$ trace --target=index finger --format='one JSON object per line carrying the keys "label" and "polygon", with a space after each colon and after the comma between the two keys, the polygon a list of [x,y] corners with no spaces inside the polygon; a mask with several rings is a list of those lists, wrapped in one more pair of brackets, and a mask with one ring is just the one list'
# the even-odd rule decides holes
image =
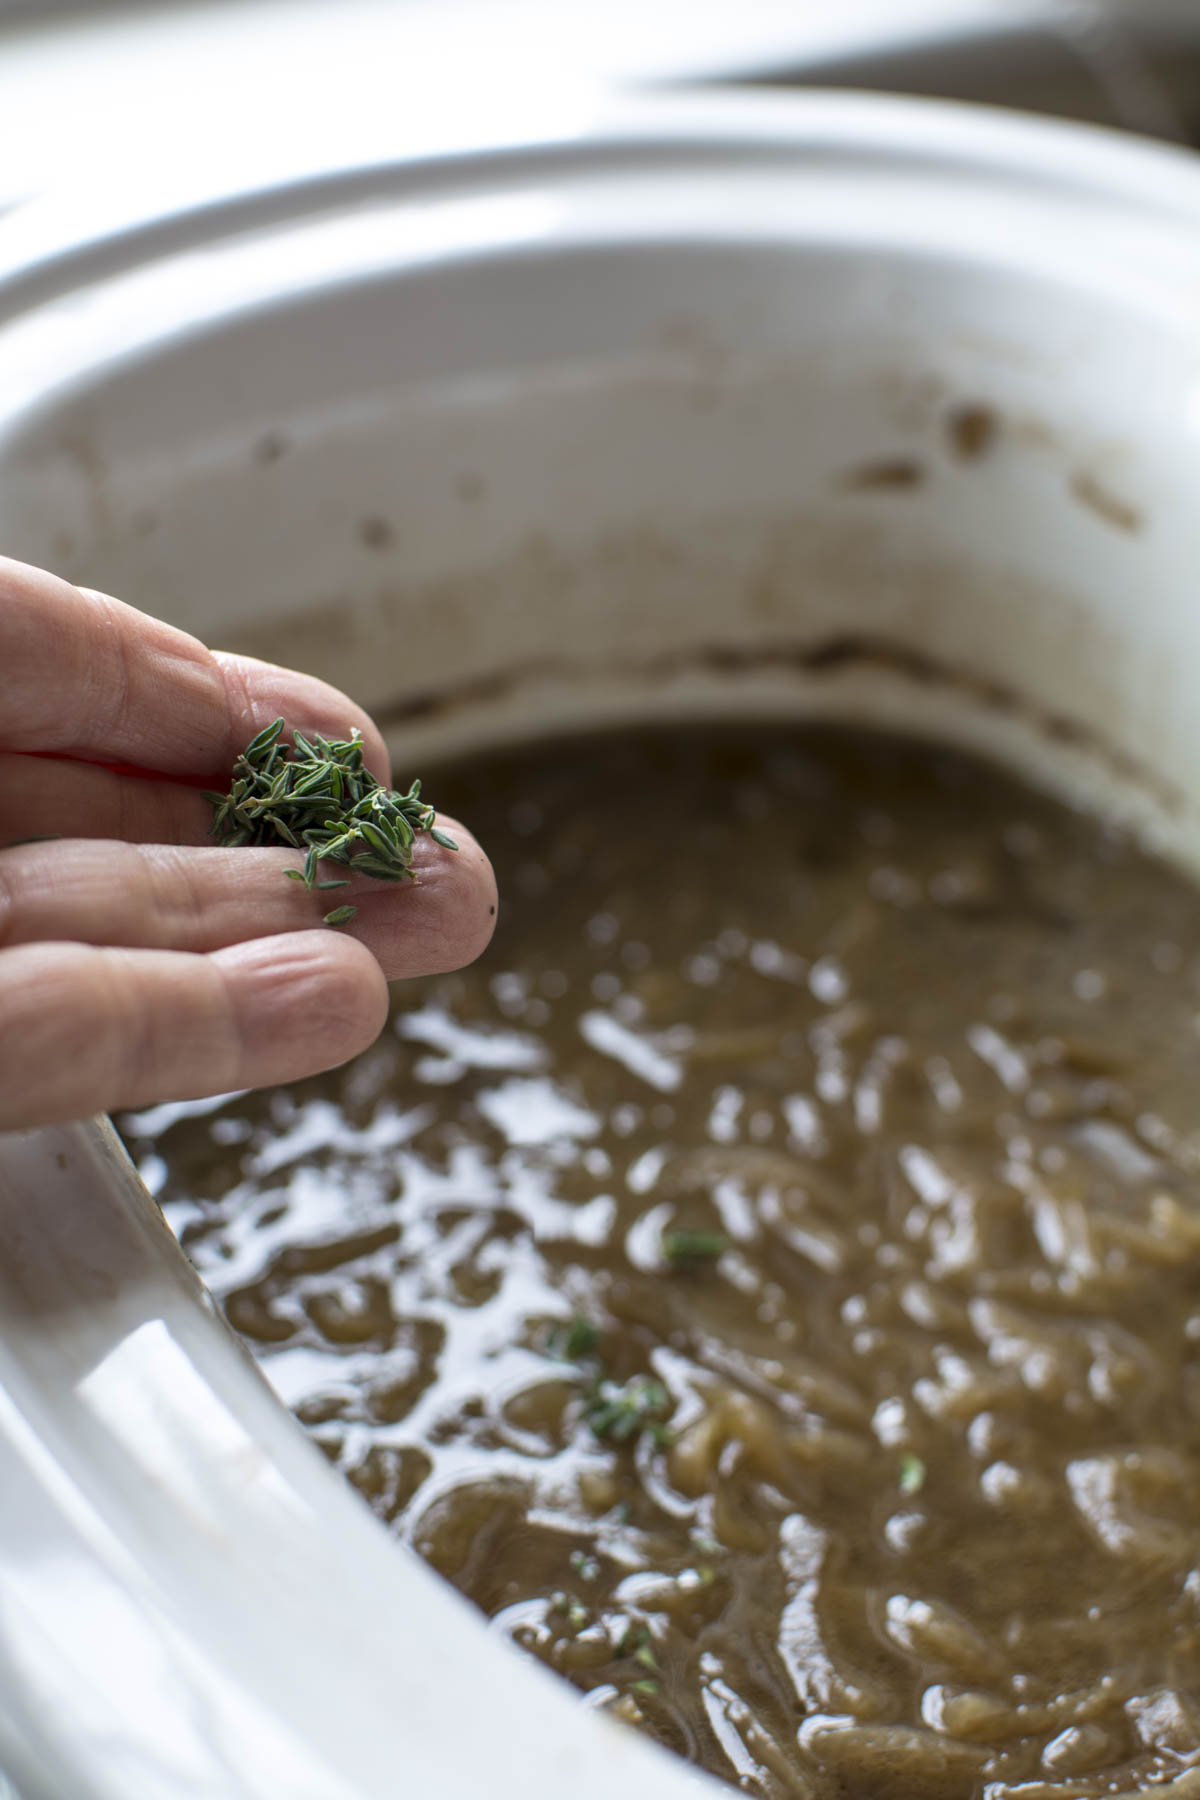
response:
{"label": "index finger", "polygon": [[336,689],[318,679],[251,658],[209,651],[200,641],[109,596],[76,587],[47,572],[0,557],[0,750],[54,752],[84,759],[129,764],[171,775],[218,776],[228,771],[239,752],[264,725],[283,715],[289,728],[343,738],[358,727],[368,765],[380,780],[389,780],[387,749],[368,715]]}

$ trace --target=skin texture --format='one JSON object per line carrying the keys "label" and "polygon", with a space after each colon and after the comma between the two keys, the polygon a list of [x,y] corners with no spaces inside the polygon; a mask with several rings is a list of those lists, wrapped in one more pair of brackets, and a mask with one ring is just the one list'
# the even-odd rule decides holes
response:
{"label": "skin texture", "polygon": [[[419,838],[416,883],[382,884],[358,876],[334,894],[307,892],[282,872],[303,862],[296,851],[216,848],[206,840],[212,812],[193,783],[223,788],[236,755],[263,726],[282,714],[292,728],[344,738],[357,725],[372,773],[390,782],[387,750],[369,717],[338,691],[310,676],[218,651],[105,595],[72,586],[49,573],[0,559],[0,1129],[20,1129],[109,1110],[291,1080],[340,1064],[366,1047],[385,1023],[388,980],[449,971],[475,959],[490,940],[496,909],[495,879],[484,852],[457,820],[439,820],[461,846],[456,854]],[[324,912],[345,902],[359,907],[355,920],[336,931],[320,925]],[[103,763],[154,771],[153,777],[115,772]]]}

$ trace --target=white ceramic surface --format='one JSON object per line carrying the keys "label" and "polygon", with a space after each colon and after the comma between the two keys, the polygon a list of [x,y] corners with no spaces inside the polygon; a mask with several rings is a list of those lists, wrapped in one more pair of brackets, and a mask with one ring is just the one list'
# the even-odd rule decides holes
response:
{"label": "white ceramic surface", "polygon": [[395,154],[432,115],[469,140],[499,95],[518,96],[524,106],[581,81],[656,84],[760,78],[955,95],[1056,111],[1168,137],[1185,136],[1188,110],[1172,93],[1174,68],[1197,44],[1200,22],[1194,0],[741,0],[424,0],[74,0],[0,0],[0,209],[104,167],[114,182],[140,181],[148,165],[178,174],[215,156],[242,156],[266,140],[284,157],[319,144],[325,153],[344,154],[349,144]]}
{"label": "white ceramic surface", "polygon": [[[0,544],[224,642],[316,667],[379,710],[400,757],[589,719],[741,710],[879,718],[986,747],[1053,784],[1138,811],[1175,855],[1200,863],[1196,455],[1200,413],[1200,177],[1188,158],[1084,132],[941,108],[830,97],[798,101],[697,100],[600,110],[565,100],[544,129],[525,122],[490,149],[324,171],[296,184],[253,174],[155,218],[117,193],[88,238],[70,207],[26,208],[0,242]],[[387,1538],[293,1427],[222,1326],[117,1156],[75,1130],[0,1140],[0,1761],[32,1797],[436,1796],[674,1796],[705,1789],[679,1766],[582,1712],[565,1691],[490,1638],[468,1609]],[[987,409],[996,437],[984,456],[962,455],[961,409]]]}
{"label": "white ceramic surface", "polygon": [[[1111,34],[1128,41],[1130,0],[1083,0],[1064,9],[1058,0],[794,0],[658,0],[437,0],[230,0],[90,0],[0,0],[0,207],[76,179],[97,162],[138,179],[148,160],[174,170],[268,141],[289,153],[317,144],[338,154],[367,140],[394,153],[407,140],[411,118],[437,116],[468,138],[499,92],[537,105],[538,96],[581,81],[666,82],[842,68],[841,80],[852,83],[854,59],[886,57],[932,44],[963,46],[985,35],[994,42],[1040,31],[1049,42],[1059,29],[1117,15]],[[1135,0],[1140,12],[1154,11],[1162,0]]]}

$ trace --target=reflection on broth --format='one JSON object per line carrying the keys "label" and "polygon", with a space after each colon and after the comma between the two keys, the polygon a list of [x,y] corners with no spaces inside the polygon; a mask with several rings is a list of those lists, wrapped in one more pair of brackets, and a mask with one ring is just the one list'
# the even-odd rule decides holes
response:
{"label": "reflection on broth", "polygon": [[352,1066],[289,1090],[152,1111],[124,1126],[191,1258],[279,1392],[370,1505],[513,1638],[606,1707],[752,1795],[950,1800],[1200,1793],[1200,923],[1194,889],[1114,834],[961,757],[881,737],[747,727],[581,740],[439,770],[437,791],[493,851],[505,904],[494,946],[480,966],[397,991],[391,1032]]}

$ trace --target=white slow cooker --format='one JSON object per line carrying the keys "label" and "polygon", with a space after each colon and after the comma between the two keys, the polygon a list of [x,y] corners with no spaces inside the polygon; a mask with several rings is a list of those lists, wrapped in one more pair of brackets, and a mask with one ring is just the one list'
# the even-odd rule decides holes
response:
{"label": "white slow cooker", "polygon": [[[0,245],[0,546],[112,592],[206,638],[318,670],[376,710],[402,769],[448,747],[645,715],[836,715],[938,734],[988,751],[1058,790],[1134,814],[1172,855],[1200,863],[1200,460],[1200,174],[1187,156],[1095,133],[962,109],[835,96],[702,98],[602,106],[561,96],[553,120],[481,129],[478,147],[345,167],[213,175],[166,211],[111,187],[98,200],[32,204],[8,218]],[[389,1537],[323,1463],[228,1333],[112,1140],[73,1128],[0,1138],[0,1762],[28,1800],[393,1800],[614,1800],[720,1791],[636,1737],[588,1713],[566,1689],[490,1636],[482,1620]]]}

